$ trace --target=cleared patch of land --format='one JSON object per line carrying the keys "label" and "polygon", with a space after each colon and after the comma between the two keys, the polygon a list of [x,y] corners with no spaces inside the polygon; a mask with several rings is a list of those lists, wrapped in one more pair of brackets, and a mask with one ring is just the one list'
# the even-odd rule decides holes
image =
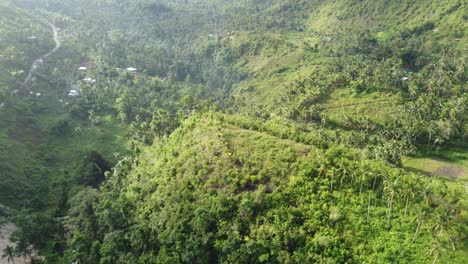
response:
{"label": "cleared patch of land", "polygon": [[408,157],[404,159],[404,167],[410,170],[416,171],[429,176],[441,176],[453,180],[463,180],[468,179],[468,159],[466,158],[467,152],[459,150],[455,150],[451,151],[446,150],[439,153],[433,153],[435,154],[419,157]]}

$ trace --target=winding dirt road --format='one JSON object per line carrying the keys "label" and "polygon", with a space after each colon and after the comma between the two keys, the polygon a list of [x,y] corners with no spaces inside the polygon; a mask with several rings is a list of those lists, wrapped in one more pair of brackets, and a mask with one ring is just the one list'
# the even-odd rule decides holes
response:
{"label": "winding dirt road", "polygon": [[36,59],[31,66],[27,76],[22,84],[23,88],[31,79],[34,73],[38,67],[42,64],[44,60],[54,53],[61,47],[61,43],[58,36],[58,30],[56,26],[49,21],[47,21],[47,23],[51,28],[53,31],[53,39],[55,43],[55,47],[47,53]]}

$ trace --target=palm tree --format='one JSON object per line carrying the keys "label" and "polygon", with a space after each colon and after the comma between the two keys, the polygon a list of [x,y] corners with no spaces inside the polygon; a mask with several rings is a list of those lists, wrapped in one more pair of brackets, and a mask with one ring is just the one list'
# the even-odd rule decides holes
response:
{"label": "palm tree", "polygon": [[10,246],[7,246],[4,250],[4,255],[3,253],[2,258],[7,258],[8,264],[10,261],[14,264],[15,264],[14,260],[15,256],[15,251],[14,247]]}
{"label": "palm tree", "polygon": [[446,211],[441,213],[439,212],[435,212],[434,217],[435,222],[433,226],[432,227],[433,232],[437,239],[441,241],[446,236],[447,239],[451,244],[453,250],[456,250],[455,246],[448,230],[450,228],[449,225],[449,217],[450,212],[448,210],[444,210]]}
{"label": "palm tree", "polygon": [[430,250],[430,255],[434,255],[434,258],[432,264],[434,264],[436,263],[441,252],[443,253],[444,248],[438,239],[435,239],[432,245],[431,252]]}
{"label": "palm tree", "polygon": [[26,263],[26,258],[30,256],[31,254],[31,248],[27,242],[24,240],[22,239],[18,241],[17,244],[15,251],[17,257],[21,257],[23,258],[25,263]]}
{"label": "palm tree", "polygon": [[384,183],[384,193],[388,194],[387,195],[387,202],[389,210],[388,212],[388,216],[387,227],[390,228],[391,226],[391,219],[393,207],[394,199],[397,194],[398,183],[398,179],[396,179],[396,180],[392,182],[386,181]]}
{"label": "palm tree", "polygon": [[367,218],[366,222],[368,223],[370,218],[371,206],[371,202],[372,194],[374,194],[374,192],[368,191],[368,202],[367,207],[368,205],[367,214]]}
{"label": "palm tree", "polygon": [[418,211],[416,216],[413,221],[415,221],[417,222],[417,226],[415,232],[413,236],[412,242],[414,243],[415,240],[419,231],[421,224],[424,219],[426,215],[426,212],[424,208],[420,207],[418,207]]}
{"label": "palm tree", "polygon": [[365,181],[367,177],[365,176],[367,176],[367,172],[365,171],[361,171],[362,174],[361,181],[359,194],[361,194],[362,193],[364,181]]}
{"label": "palm tree", "polygon": [[335,173],[335,169],[331,169],[329,170],[328,170],[326,175],[328,176],[326,177],[330,177],[330,192],[333,192],[333,184]]}
{"label": "palm tree", "polygon": [[347,171],[346,167],[345,160],[344,158],[340,158],[339,165],[340,170],[341,168],[341,174],[340,187],[339,189],[341,190],[343,185],[343,181],[344,179],[347,175]]}
{"label": "palm tree", "polygon": [[405,208],[405,212],[404,214],[407,218],[408,208],[410,198],[414,198],[415,195],[413,190],[414,188],[414,182],[412,178],[413,177],[405,177],[406,184],[405,184],[403,192],[403,197],[407,198],[406,199]]}

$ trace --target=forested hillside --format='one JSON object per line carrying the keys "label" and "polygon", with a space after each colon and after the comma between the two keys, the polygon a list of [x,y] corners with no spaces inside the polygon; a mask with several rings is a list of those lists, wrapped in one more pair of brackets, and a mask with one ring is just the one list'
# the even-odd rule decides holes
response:
{"label": "forested hillside", "polygon": [[[21,136],[15,133],[15,127],[10,123],[13,119],[11,116],[7,119],[6,113],[12,105],[18,92],[19,86],[26,76],[33,61],[37,57],[46,52],[48,48],[53,45],[50,41],[50,31],[46,25],[36,18],[23,11],[13,7],[9,3],[0,2],[0,48],[2,51],[0,54],[0,114],[2,117],[0,120],[0,158],[0,170],[2,171],[0,175],[0,190],[1,204],[7,201],[10,203],[15,203],[14,194],[23,195],[27,192],[20,194],[28,186],[23,178],[28,177],[23,173],[22,162],[32,162],[29,159],[29,154],[25,146],[26,142],[18,142],[14,140],[10,140],[9,136],[14,137]],[[28,118],[24,116],[17,118]]]}
{"label": "forested hillside", "polygon": [[[4,260],[22,257],[36,263],[468,263],[468,95],[467,91],[468,9],[466,2],[457,0],[386,1],[322,0],[139,0],[135,1],[91,0],[0,0],[0,171],[0,220],[14,223],[18,229],[12,237],[17,246],[5,249]],[[57,31],[59,46],[54,50],[53,29]]]}

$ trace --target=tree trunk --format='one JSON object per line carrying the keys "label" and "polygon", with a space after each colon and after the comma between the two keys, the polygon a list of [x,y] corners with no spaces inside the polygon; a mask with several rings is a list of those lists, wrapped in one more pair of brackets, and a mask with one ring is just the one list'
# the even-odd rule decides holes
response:
{"label": "tree trunk", "polygon": [[370,214],[370,208],[371,198],[369,195],[368,201],[368,205],[367,218],[366,222],[367,220],[367,224],[369,222]]}
{"label": "tree trunk", "polygon": [[409,200],[409,197],[407,197],[405,209],[405,217],[407,217],[407,213]]}
{"label": "tree trunk", "polygon": [[438,258],[439,252],[438,250],[436,253],[436,255],[432,263],[433,264],[435,264]]}
{"label": "tree trunk", "polygon": [[362,192],[363,186],[363,179],[361,179],[360,191],[359,194],[363,193]]}
{"label": "tree trunk", "polygon": [[373,185],[373,191],[375,191],[375,187],[376,183],[377,175],[375,175]]}
{"label": "tree trunk", "polygon": [[420,222],[422,221],[418,220],[418,224],[412,240],[413,244],[415,240],[419,229],[420,227]]}
{"label": "tree trunk", "polygon": [[389,204],[389,211],[387,225],[389,229],[391,226],[391,218],[392,210],[393,196],[392,194]]}
{"label": "tree trunk", "polygon": [[427,151],[429,151],[432,138],[432,132],[433,131],[429,132],[429,138],[427,146]]}
{"label": "tree trunk", "polygon": [[454,245],[453,240],[452,241],[450,234],[449,236],[448,232],[446,232],[449,240],[451,244],[453,250],[455,251],[456,249]]}

